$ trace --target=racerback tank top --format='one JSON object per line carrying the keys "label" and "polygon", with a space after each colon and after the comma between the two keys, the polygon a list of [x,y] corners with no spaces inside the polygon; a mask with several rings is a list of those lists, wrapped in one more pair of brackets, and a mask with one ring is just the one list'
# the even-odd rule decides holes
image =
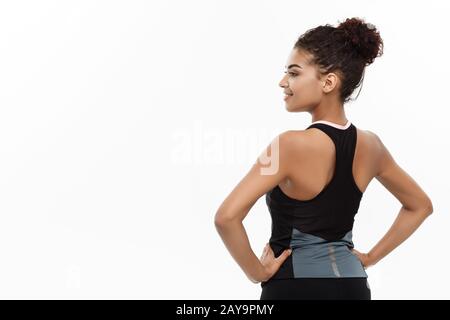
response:
{"label": "racerback tank top", "polygon": [[292,252],[271,279],[310,278],[368,277],[361,262],[351,250],[354,246],[352,240],[352,230],[355,216],[358,211],[360,202],[363,194],[355,182],[352,172],[352,168],[357,136],[356,128],[349,120],[345,126],[322,120],[313,123],[306,128],[316,128],[326,133],[335,144],[335,167],[333,176],[329,183],[313,199],[305,200],[294,199],[288,196],[277,185],[265,195],[266,201],[272,220],[271,236],[269,243],[277,258],[286,249],[291,248]]}

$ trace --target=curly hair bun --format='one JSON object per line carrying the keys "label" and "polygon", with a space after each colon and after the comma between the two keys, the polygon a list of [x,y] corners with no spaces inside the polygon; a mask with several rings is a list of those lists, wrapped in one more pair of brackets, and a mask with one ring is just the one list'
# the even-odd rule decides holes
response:
{"label": "curly hair bun", "polygon": [[375,58],[381,56],[383,53],[383,42],[378,31],[374,25],[367,23],[362,19],[358,18],[347,18],[345,21],[340,23],[337,29],[343,31],[344,40],[357,51],[360,56],[366,61],[366,65],[371,64]]}

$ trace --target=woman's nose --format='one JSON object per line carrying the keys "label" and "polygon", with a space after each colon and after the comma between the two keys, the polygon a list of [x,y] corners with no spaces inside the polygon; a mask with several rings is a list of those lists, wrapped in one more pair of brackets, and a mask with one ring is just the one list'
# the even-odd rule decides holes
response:
{"label": "woman's nose", "polygon": [[282,76],[284,77],[280,80],[279,85],[279,86],[283,88],[287,86],[287,84],[285,80],[286,76]]}

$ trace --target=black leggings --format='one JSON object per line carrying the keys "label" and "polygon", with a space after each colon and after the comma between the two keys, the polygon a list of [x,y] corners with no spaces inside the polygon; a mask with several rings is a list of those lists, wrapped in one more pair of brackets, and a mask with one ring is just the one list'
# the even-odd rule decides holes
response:
{"label": "black leggings", "polygon": [[367,278],[296,278],[294,279],[273,279],[261,285],[262,289],[260,300],[275,300],[277,299],[290,300],[371,300],[371,293]]}

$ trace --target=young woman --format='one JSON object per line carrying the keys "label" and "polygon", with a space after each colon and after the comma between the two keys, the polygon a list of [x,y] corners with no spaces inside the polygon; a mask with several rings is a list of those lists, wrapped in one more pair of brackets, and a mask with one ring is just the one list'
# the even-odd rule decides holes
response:
{"label": "young woman", "polygon": [[[261,155],[251,169],[222,203],[215,216],[215,225],[229,252],[252,282],[261,284],[262,290],[260,299],[371,299],[371,293],[365,269],[377,263],[410,236],[433,210],[431,200],[415,181],[397,164],[378,136],[371,131],[359,129],[346,117],[343,106],[348,102],[353,91],[361,84],[366,66],[372,63],[375,58],[382,55],[383,43],[375,27],[358,18],[347,19],[336,27],[325,25],[309,30],[297,40],[288,58],[286,74],[279,83],[285,92],[286,109],[290,112],[309,112],[313,122],[304,130],[291,130],[278,135]],[[353,221],[364,192],[374,177],[401,202],[402,207],[393,225],[381,240],[366,254],[355,250],[352,240]],[[242,221],[256,201],[264,194],[272,220],[272,235],[259,259],[251,249]]]}

